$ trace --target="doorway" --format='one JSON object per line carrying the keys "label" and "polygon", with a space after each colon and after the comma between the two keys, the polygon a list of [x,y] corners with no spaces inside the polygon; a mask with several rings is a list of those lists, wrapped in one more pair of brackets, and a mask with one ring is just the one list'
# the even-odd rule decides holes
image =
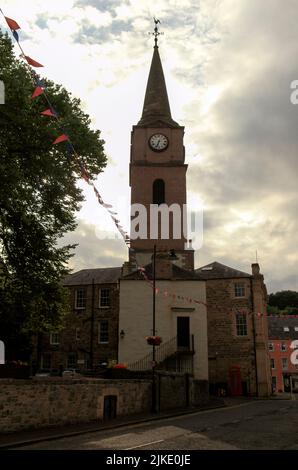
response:
{"label": "doorway", "polygon": [[106,395],[104,398],[104,420],[108,420],[116,418],[117,402],[117,396],[111,395]]}
{"label": "doorway", "polygon": [[190,318],[188,317],[177,317],[177,349],[182,350],[189,350],[190,348]]}

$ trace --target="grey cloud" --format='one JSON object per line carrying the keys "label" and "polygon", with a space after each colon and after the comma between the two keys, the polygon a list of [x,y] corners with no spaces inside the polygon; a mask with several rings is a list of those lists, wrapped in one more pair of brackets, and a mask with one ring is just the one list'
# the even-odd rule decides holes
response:
{"label": "grey cloud", "polygon": [[104,43],[108,41],[114,37],[120,36],[123,32],[132,31],[132,23],[120,20],[114,20],[111,25],[106,27],[100,26],[96,27],[85,22],[80,28],[73,36],[74,42],[85,44],[92,44],[96,43],[100,44]]}
{"label": "grey cloud", "polygon": [[127,249],[125,246],[123,241],[119,239],[106,239],[102,240],[96,237],[96,233],[95,226],[88,224],[80,219],[78,226],[75,231],[67,234],[64,238],[60,240],[60,244],[77,244],[73,258],[71,258],[70,264],[71,268],[75,271],[88,268],[105,267],[111,267],[122,266],[123,262],[127,260]]}
{"label": "grey cloud", "polygon": [[91,6],[96,8],[97,9],[102,12],[107,11],[111,12],[113,9],[121,4],[121,0],[79,0],[75,2],[74,7],[78,7]]}

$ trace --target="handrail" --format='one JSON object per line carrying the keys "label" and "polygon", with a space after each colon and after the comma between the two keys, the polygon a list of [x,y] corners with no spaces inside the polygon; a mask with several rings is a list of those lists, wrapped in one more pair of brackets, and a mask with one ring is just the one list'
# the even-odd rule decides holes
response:
{"label": "handrail", "polygon": [[[156,365],[161,363],[174,354],[180,351],[181,352],[191,351],[194,352],[194,335],[190,335],[189,347],[185,349],[178,346],[177,341],[177,335],[166,342],[155,348],[155,359]],[[140,359],[127,365],[127,368],[131,370],[148,370],[152,369],[153,351],[147,354],[147,355]]]}

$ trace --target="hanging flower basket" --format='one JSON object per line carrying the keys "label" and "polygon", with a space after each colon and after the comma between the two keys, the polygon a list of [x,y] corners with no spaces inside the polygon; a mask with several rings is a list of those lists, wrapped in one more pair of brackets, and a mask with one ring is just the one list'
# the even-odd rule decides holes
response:
{"label": "hanging flower basket", "polygon": [[146,337],[147,344],[152,345],[159,346],[162,342],[162,338],[159,336],[150,336]]}

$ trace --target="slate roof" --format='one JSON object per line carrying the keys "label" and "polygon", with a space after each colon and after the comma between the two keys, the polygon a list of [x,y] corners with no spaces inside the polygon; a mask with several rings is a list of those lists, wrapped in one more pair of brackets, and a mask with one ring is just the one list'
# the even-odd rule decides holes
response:
{"label": "slate roof", "polygon": [[249,278],[252,276],[247,273],[230,267],[217,262],[213,262],[206,265],[195,270],[196,274],[201,276],[201,278],[206,280],[211,279],[220,279],[243,278]]}
{"label": "slate roof", "polygon": [[96,284],[113,283],[117,283],[121,275],[121,267],[113,267],[109,268],[84,269],[69,275],[66,277],[63,283],[64,286],[71,286],[88,285],[92,284],[92,280],[94,279],[94,283]]}
{"label": "slate roof", "polygon": [[[290,316],[288,315],[283,317],[279,316],[268,316],[268,337],[272,340],[276,339],[281,340],[291,340],[298,339],[298,331],[294,331],[296,326],[298,329],[298,316]],[[289,331],[284,332],[284,327],[288,327]]]}
{"label": "slate roof", "polygon": [[[174,280],[205,280],[201,277],[200,273],[195,273],[197,272],[193,271],[186,270],[178,266],[173,263],[173,276],[169,279]],[[135,271],[123,277],[123,279],[138,280],[144,280],[144,278],[140,271]],[[152,269],[152,263],[146,265],[145,268],[146,273],[150,280],[151,279],[153,278]],[[155,278],[158,279],[158,277]]]}
{"label": "slate roof", "polygon": [[138,123],[138,126],[163,127],[165,126],[170,127],[180,127],[179,124],[172,119],[164,75],[158,50],[158,46],[155,45],[152,60],[145,95],[142,117]]}

